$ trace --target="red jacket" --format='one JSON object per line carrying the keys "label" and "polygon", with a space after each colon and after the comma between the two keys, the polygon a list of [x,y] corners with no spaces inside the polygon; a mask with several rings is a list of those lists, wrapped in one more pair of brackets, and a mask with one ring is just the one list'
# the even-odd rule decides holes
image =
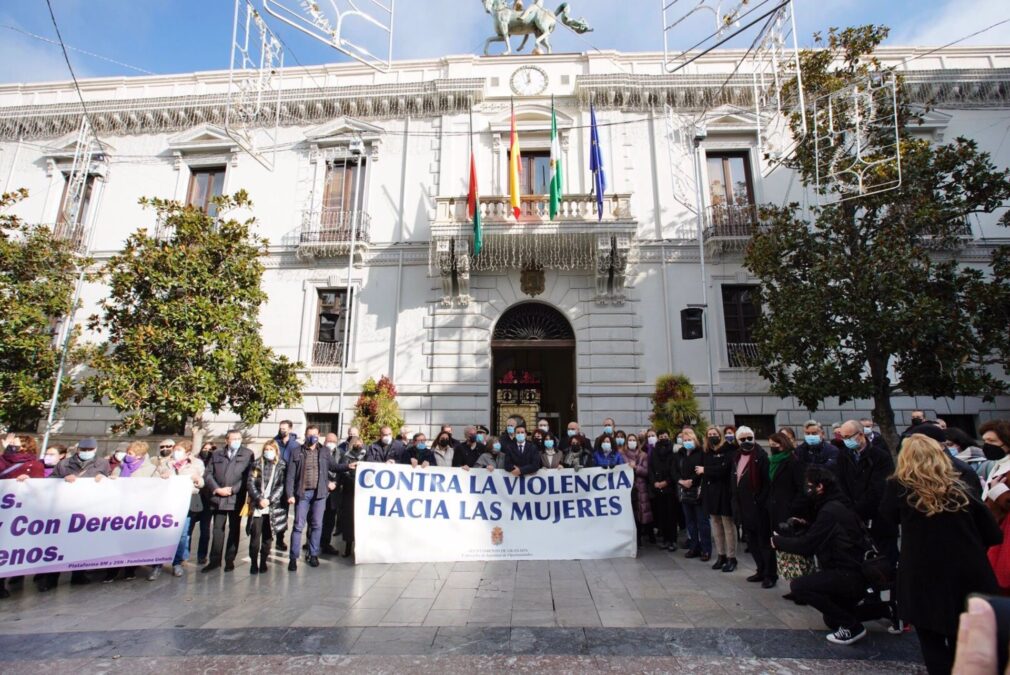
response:
{"label": "red jacket", "polygon": [[31,478],[45,478],[45,465],[33,454],[21,452],[19,453],[8,453],[0,454],[0,480],[7,479],[16,479],[18,476],[26,474]]}

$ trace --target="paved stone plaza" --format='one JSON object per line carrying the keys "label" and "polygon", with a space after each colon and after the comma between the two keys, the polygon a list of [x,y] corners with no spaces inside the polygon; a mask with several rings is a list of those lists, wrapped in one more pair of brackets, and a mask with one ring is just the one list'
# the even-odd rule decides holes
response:
{"label": "paved stone plaza", "polygon": [[251,576],[244,561],[231,573],[198,574],[191,565],[184,579],[163,578],[75,587],[62,583],[57,590],[40,596],[30,582],[0,605],[0,673],[81,672],[280,671],[314,666],[368,672],[449,672],[497,670],[665,672],[916,672],[921,666],[915,635],[891,636],[881,623],[869,623],[869,638],[848,648],[828,644],[818,613],[782,600],[783,586],[768,591],[744,581],[752,570],[746,563],[734,574],[717,573],[701,562],[646,547],[638,559],[568,562],[491,562],[352,566],[346,559],[322,559],[320,568],[289,573],[278,556],[266,575]]}

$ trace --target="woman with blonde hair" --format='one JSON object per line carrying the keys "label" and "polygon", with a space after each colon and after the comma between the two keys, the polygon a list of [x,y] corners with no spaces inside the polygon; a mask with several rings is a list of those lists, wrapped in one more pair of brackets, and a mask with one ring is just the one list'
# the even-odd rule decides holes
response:
{"label": "woman with blonde hair", "polygon": [[970,593],[998,593],[996,578],[987,558],[987,549],[1003,540],[1002,534],[989,510],[972,495],[941,444],[925,435],[916,433],[903,442],[898,458],[896,471],[886,485],[879,516],[892,525],[901,525],[901,543],[897,583],[897,599],[899,618],[915,627],[929,675],[949,673],[953,665],[959,616]]}
{"label": "woman with blonde hair", "polygon": [[269,440],[264,445],[259,459],[254,462],[247,482],[251,512],[248,518],[246,530],[249,536],[250,574],[267,573],[267,561],[276,533],[282,534],[286,528],[287,516],[287,505],[284,499],[285,486],[286,464],[281,458],[278,444],[273,440]]}

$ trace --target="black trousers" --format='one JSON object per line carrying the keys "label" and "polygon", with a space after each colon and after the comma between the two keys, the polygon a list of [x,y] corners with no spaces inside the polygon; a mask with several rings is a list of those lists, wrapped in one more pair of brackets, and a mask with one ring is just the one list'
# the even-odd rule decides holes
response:
{"label": "black trousers", "polygon": [[[231,511],[213,510],[213,535],[209,562],[213,565],[220,565],[222,560],[222,550],[224,554],[224,561],[233,564],[237,555],[241,521],[240,510],[236,509]],[[227,545],[225,548],[225,530],[227,524]]]}
{"label": "black trousers", "polygon": [[269,513],[261,516],[250,516],[249,553],[252,565],[260,564],[261,565],[266,564],[270,551],[273,540],[273,532]]}
{"label": "black trousers", "polygon": [[653,513],[655,524],[660,536],[668,544],[676,541],[677,531],[677,522],[673,510],[674,505],[672,493],[657,493],[653,496],[652,503]]}
{"label": "black trousers", "polygon": [[951,672],[955,657],[957,638],[940,633],[916,627],[916,632],[919,640],[924,662],[929,675],[947,675]]}
{"label": "black trousers", "polygon": [[855,607],[866,593],[866,583],[861,573],[856,571],[836,570],[823,570],[795,579],[791,582],[790,589],[796,600],[805,602],[822,613],[826,625],[834,631],[840,627],[853,628],[859,623],[854,614]]}
{"label": "black trousers", "polygon": [[757,568],[757,573],[765,579],[777,579],[777,570],[774,551],[771,547],[769,527],[764,524],[748,524],[743,527],[748,547]]}

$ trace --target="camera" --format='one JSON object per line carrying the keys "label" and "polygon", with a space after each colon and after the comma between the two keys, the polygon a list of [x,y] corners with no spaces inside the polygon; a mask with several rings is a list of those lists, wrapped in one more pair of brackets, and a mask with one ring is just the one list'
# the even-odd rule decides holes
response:
{"label": "camera", "polygon": [[795,517],[791,517],[779,524],[776,529],[777,534],[785,536],[798,536],[807,530],[809,526],[804,520]]}

